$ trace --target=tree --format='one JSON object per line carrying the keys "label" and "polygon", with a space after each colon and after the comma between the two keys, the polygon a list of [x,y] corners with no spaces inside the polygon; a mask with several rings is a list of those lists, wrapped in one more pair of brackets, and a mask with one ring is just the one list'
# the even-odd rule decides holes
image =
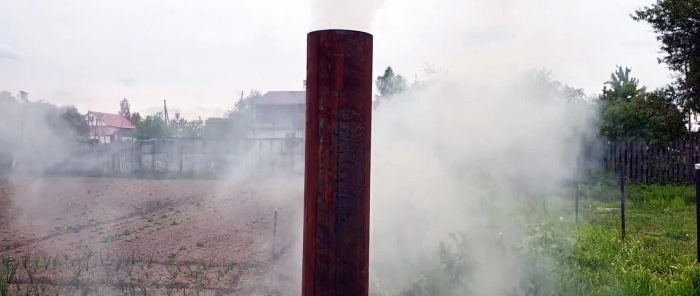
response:
{"label": "tree", "polygon": [[187,138],[201,138],[203,132],[204,122],[200,116],[198,119],[186,121],[185,125],[183,129],[182,137]]}
{"label": "tree", "polygon": [[393,69],[389,65],[385,70],[383,75],[377,77],[376,84],[379,93],[379,97],[384,98],[390,97],[403,92],[407,90],[407,86],[406,81],[402,76],[394,73]]}
{"label": "tree", "polygon": [[226,113],[226,117],[231,128],[230,129],[233,137],[238,138],[244,137],[251,130],[253,119],[252,101],[263,96],[259,90],[251,90],[249,94],[236,102],[232,110]]}
{"label": "tree", "polygon": [[533,69],[523,73],[520,77],[507,91],[508,96],[515,99],[543,101],[558,101],[577,102],[586,100],[586,96],[583,89],[572,87],[552,78],[551,72],[545,69]]}
{"label": "tree", "polygon": [[641,94],[643,94],[646,90],[645,86],[640,88],[638,79],[634,78],[630,76],[631,69],[619,67],[611,75],[611,80],[606,82],[603,91],[603,100],[629,100]]}
{"label": "tree", "polygon": [[194,138],[198,138],[202,136],[202,129],[205,122],[200,118],[193,120],[188,120],[183,117],[179,111],[174,112],[174,118],[170,120],[169,129],[169,134],[173,135],[178,138],[186,138],[190,139]]}
{"label": "tree", "polygon": [[119,114],[125,117],[130,120],[132,119],[131,116],[132,116],[130,110],[130,105],[129,101],[125,98],[120,102],[120,109]]}
{"label": "tree", "polygon": [[79,112],[76,107],[72,106],[67,106],[61,108],[59,112],[61,118],[72,131],[79,137],[84,137],[88,135],[88,125],[84,115]]}
{"label": "tree", "polygon": [[131,123],[135,126],[137,126],[141,123],[142,119],[142,118],[140,114],[141,113],[135,112],[131,114],[131,118],[130,119]]}
{"label": "tree", "polygon": [[169,126],[171,131],[169,132],[172,134],[176,137],[181,137],[183,133],[183,129],[186,125],[187,124],[187,120],[182,117],[180,111],[175,111],[173,119],[171,119],[168,125]]}
{"label": "tree", "polygon": [[[671,87],[656,90],[648,93],[644,87],[640,87],[637,79],[631,77],[629,68],[618,67],[611,76],[611,80],[605,83],[606,87],[600,97],[601,111],[600,134],[608,139],[613,141],[628,140],[643,140],[658,144],[666,143],[683,138],[685,131],[685,118],[681,110],[675,103],[677,96],[675,90]],[[607,86],[612,87],[607,90]]]}
{"label": "tree", "polygon": [[679,78],[676,83],[683,94],[681,98],[684,108],[689,111],[700,111],[700,53],[697,48],[700,44],[700,0],[657,0],[654,4],[635,11],[631,16],[636,21],[644,21],[650,24],[662,45],[661,49],[664,55],[658,62],[666,64],[670,70],[676,72]]}
{"label": "tree", "polygon": [[135,136],[140,139],[162,138],[168,135],[167,126],[164,119],[163,115],[161,112],[152,115],[148,115],[142,119],[136,127]]}

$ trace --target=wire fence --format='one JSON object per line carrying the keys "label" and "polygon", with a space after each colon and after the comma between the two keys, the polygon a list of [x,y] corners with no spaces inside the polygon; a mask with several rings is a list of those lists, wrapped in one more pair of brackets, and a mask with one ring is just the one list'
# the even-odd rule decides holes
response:
{"label": "wire fence", "polygon": [[89,176],[129,176],[152,175],[183,176],[202,176],[217,177],[229,174],[236,169],[299,172],[303,170],[304,143],[302,138],[260,138],[227,140],[162,138],[102,144],[85,142],[72,147],[70,155],[54,161],[49,165],[45,161],[40,168],[36,168],[37,161],[32,161],[33,155],[17,156],[12,163],[12,170],[18,172],[39,172],[43,174]]}

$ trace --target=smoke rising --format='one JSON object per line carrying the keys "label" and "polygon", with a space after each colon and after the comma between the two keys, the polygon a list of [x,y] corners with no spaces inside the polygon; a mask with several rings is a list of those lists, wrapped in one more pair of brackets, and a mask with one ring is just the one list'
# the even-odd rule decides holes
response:
{"label": "smoke rising", "polygon": [[333,1],[323,0],[312,0],[312,29],[348,29],[364,31],[370,31],[372,26],[372,22],[376,13],[384,4],[385,0],[374,1],[368,0],[362,0],[358,1],[346,0]]}
{"label": "smoke rising", "polygon": [[5,59],[14,60],[18,61],[21,60],[21,55],[7,45],[3,44],[0,43],[0,59]]}
{"label": "smoke rising", "polygon": [[[592,132],[596,114],[594,106],[585,102],[571,102],[566,89],[537,74],[518,75],[514,70],[529,66],[531,57],[540,61],[553,58],[545,48],[556,48],[553,38],[533,50],[531,36],[541,34],[524,25],[532,19],[523,17],[512,24],[501,24],[501,14],[518,15],[521,9],[506,9],[513,1],[505,1],[502,9],[488,10],[489,21],[498,20],[487,34],[483,28],[471,28],[470,39],[488,44],[475,49],[461,43],[453,47],[447,46],[464,33],[460,25],[448,29],[429,27],[431,33],[440,32],[435,39],[426,39],[436,53],[448,52],[441,57],[461,66],[456,75],[438,77],[414,87],[408,92],[384,101],[374,113],[372,153],[371,280],[372,289],[386,295],[399,295],[427,273],[440,267],[440,242],[451,242],[450,233],[464,233],[465,237],[456,236],[454,248],[468,250],[461,265],[469,270],[465,281],[453,288],[444,287],[444,293],[505,296],[523,276],[522,267],[527,264],[511,246],[520,241],[527,232],[522,221],[520,203],[567,190],[564,184],[574,176],[582,139]],[[284,295],[298,295],[300,281],[302,224],[302,177],[282,177],[271,175],[267,183],[256,183],[265,189],[231,208],[236,209],[224,214],[236,218],[248,216],[245,209],[253,202],[280,209],[278,248],[279,257],[273,276]],[[373,19],[385,1],[328,1],[314,0],[313,25],[314,29],[337,28],[371,30]],[[51,141],[71,136],[43,135],[42,131],[52,130],[42,114],[30,117],[32,136],[38,140],[23,145],[15,123],[21,121],[20,111],[0,106],[0,113],[7,112],[0,123],[0,148],[27,153],[46,153]],[[227,205],[243,191],[229,188],[248,182],[255,168],[235,167],[225,185],[214,190],[217,198],[201,198],[214,202],[215,206]],[[227,230],[240,219],[227,224],[197,224],[203,228],[186,233],[188,239],[210,230]],[[39,203],[37,197],[50,189],[36,185],[42,192],[23,192],[24,204]],[[118,216],[131,213],[112,204],[104,206]],[[190,190],[174,197],[190,202],[197,193]],[[50,157],[58,157],[71,149],[53,146]],[[148,191],[133,193],[131,202],[138,206],[138,199]],[[140,182],[141,187],[166,191],[149,182]],[[201,212],[199,205],[187,205],[191,212]],[[512,34],[509,30],[515,27],[528,34]],[[568,56],[569,52],[555,51],[555,57]],[[245,158],[258,158],[260,154],[253,152]],[[270,238],[271,232],[253,233]],[[267,210],[265,221],[269,222],[272,212]],[[119,235],[118,231],[110,229],[107,235]],[[475,7],[490,6],[484,0]],[[120,190],[110,192],[117,200]],[[472,9],[471,14],[478,14],[479,9]],[[231,251],[222,246],[218,251]]]}
{"label": "smoke rising", "polygon": [[78,147],[80,130],[88,127],[82,124],[82,117],[74,107],[58,107],[42,101],[33,102],[28,100],[15,98],[10,92],[0,92],[0,171],[11,169],[21,172],[30,172],[37,173],[55,168],[56,165],[64,161],[70,156],[77,152]]}
{"label": "smoke rising", "polygon": [[469,290],[453,291],[478,295],[505,295],[518,281],[517,267],[525,263],[517,261],[515,252],[500,250],[494,243],[496,238],[506,246],[514,245],[525,233],[518,212],[523,201],[566,190],[566,182],[574,178],[576,162],[586,135],[593,130],[595,107],[587,102],[571,102],[561,87],[543,91],[554,86],[531,81],[523,82],[523,76],[514,76],[499,87],[485,88],[472,78],[461,80],[447,79],[394,98],[382,104],[375,114],[373,132],[371,254],[372,274],[389,295],[395,295],[429,270],[426,266],[436,266],[439,242],[449,241],[448,235],[457,232],[468,233],[469,239],[461,247],[469,250],[467,259],[470,263]]}
{"label": "smoke rising", "polygon": [[[577,160],[586,141],[595,134],[596,106],[574,89],[557,82],[545,71],[533,71],[504,78],[498,83],[481,81],[472,77],[457,77],[438,74],[415,85],[407,92],[381,101],[373,116],[371,208],[371,289],[374,295],[511,295],[520,288],[520,283],[538,275],[543,285],[553,285],[553,274],[547,272],[551,258],[523,256],[518,248],[528,236],[526,207],[534,204],[546,206],[560,202],[571,203],[561,197],[571,190],[568,183],[575,178],[578,167]],[[301,269],[302,205],[289,202],[298,208],[284,214],[299,214],[281,232],[292,236],[285,239],[287,251],[280,260],[278,273],[293,276],[278,282],[285,295],[298,295]],[[449,256],[463,276],[456,285],[450,280],[452,275],[444,272],[445,267],[442,256]],[[422,290],[422,294],[410,289],[426,280],[426,276],[432,276],[430,285],[437,290]],[[553,205],[549,216],[573,219],[571,212],[558,212]],[[299,187],[292,182],[288,192],[299,192]],[[528,260],[537,260],[537,268]]]}

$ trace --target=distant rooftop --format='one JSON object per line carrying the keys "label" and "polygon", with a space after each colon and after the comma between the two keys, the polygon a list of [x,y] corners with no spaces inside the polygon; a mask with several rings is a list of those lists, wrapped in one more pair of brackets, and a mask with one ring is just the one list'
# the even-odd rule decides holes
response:
{"label": "distant rooftop", "polygon": [[135,127],[127,118],[119,114],[114,114],[99,112],[89,111],[88,114],[94,116],[98,118],[107,126],[116,128],[129,129],[134,129]]}
{"label": "distant rooftop", "polygon": [[252,101],[252,104],[257,105],[304,105],[306,102],[305,91],[270,91]]}

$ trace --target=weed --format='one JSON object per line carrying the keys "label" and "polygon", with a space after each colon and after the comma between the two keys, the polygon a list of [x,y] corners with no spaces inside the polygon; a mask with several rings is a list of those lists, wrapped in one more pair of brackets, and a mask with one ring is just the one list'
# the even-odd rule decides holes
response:
{"label": "weed", "polygon": [[116,240],[116,237],[113,235],[104,235],[103,237],[102,235],[101,242],[104,243],[110,243]]}
{"label": "weed", "polygon": [[0,282],[4,282],[8,285],[14,281],[15,277],[19,264],[13,257],[9,256],[2,256],[1,260],[0,271]]}
{"label": "weed", "polygon": [[2,281],[0,281],[0,296],[8,296],[9,294],[9,286],[6,282]]}

